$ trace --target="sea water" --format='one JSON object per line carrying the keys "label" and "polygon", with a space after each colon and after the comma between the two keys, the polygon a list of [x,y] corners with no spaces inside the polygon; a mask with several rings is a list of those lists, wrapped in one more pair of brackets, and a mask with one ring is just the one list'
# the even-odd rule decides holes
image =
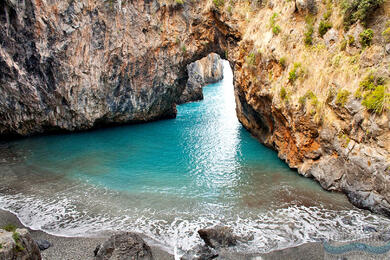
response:
{"label": "sea water", "polygon": [[243,128],[236,118],[232,73],[228,63],[224,61],[224,80],[204,87],[204,100],[178,106],[177,119],[77,133],[35,137],[11,142],[2,147],[0,159],[0,207],[15,213],[26,226],[53,234],[65,236],[93,236],[109,230],[124,230],[140,232],[149,236],[162,246],[171,251],[184,252],[201,243],[196,231],[201,228],[222,225],[231,227],[236,234],[246,239],[232,250],[250,252],[264,252],[322,239],[353,239],[367,236],[362,227],[368,225],[379,229],[390,223],[386,218],[353,207],[342,194],[326,192],[315,181],[300,176],[277,157],[277,153],[263,146]]}

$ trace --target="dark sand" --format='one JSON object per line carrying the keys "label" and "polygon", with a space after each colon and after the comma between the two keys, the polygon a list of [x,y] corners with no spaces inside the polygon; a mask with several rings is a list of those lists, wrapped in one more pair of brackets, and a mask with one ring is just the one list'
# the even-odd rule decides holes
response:
{"label": "dark sand", "polygon": [[[97,245],[103,242],[108,237],[63,237],[51,235],[41,231],[37,231],[27,228],[34,239],[44,239],[53,244],[49,249],[41,252],[43,259],[52,260],[90,260],[95,258],[93,252]],[[321,243],[309,243],[297,247],[280,250],[265,254],[250,255],[240,254],[234,254],[222,251],[217,259],[234,260],[242,260],[246,259],[261,260],[275,259],[286,260],[309,260],[324,259],[324,251]],[[9,224],[13,224],[21,228],[25,228],[16,216],[8,211],[0,210],[0,227]],[[153,255],[156,260],[169,260],[174,259],[173,255],[166,252],[155,246],[151,246]]]}

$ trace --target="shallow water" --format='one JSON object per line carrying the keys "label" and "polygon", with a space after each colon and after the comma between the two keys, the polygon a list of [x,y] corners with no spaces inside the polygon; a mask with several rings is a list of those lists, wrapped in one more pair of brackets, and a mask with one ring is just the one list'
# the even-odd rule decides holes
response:
{"label": "shallow water", "polygon": [[[23,223],[35,229],[40,229],[52,234],[71,236],[93,235],[106,230],[131,230],[141,232],[153,238],[172,251],[185,252],[200,242],[196,232],[200,228],[221,224],[231,226],[236,234],[246,237],[248,241],[233,249],[237,251],[262,252],[326,238],[339,239],[353,239],[370,235],[362,231],[362,226],[367,225],[379,228],[390,223],[387,219],[353,207],[342,194],[325,192],[315,181],[300,176],[279,160],[275,152],[264,147],[243,128],[236,118],[231,70],[225,62],[224,81],[204,87],[204,101],[178,106],[178,115],[176,119],[137,125],[125,126],[82,133],[36,137],[11,142],[1,149],[0,164],[0,207],[16,213]],[[354,225],[345,224],[344,217],[349,217]]]}

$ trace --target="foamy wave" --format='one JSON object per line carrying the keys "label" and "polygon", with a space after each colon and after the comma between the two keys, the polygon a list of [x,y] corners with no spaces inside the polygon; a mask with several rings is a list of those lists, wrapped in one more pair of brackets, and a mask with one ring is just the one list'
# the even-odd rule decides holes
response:
{"label": "foamy wave", "polygon": [[[156,212],[150,209],[139,212],[132,210],[125,211],[122,215],[117,216],[109,214],[109,207],[105,213],[97,213],[76,207],[74,198],[66,197],[58,197],[44,200],[35,196],[28,197],[22,194],[0,194],[0,208],[14,212],[24,225],[36,230],[42,230],[53,235],[68,236],[93,236],[104,231],[123,230],[129,230],[142,233],[153,239],[172,252],[183,253],[202,243],[197,234],[198,229],[218,225],[225,225],[231,227],[236,235],[247,238],[248,242],[242,243],[232,250],[243,252],[258,253],[295,246],[307,242],[317,241],[321,239],[332,239],[339,240],[366,238],[369,234],[363,232],[361,227],[369,225],[380,230],[385,225],[389,225],[390,221],[383,217],[358,210],[350,210],[334,211],[315,207],[293,206],[283,209],[272,210],[261,214],[244,218],[210,214],[202,214],[194,219],[194,212],[171,212],[176,216],[171,221],[164,219],[158,218]],[[353,225],[344,222],[343,218],[351,218]]]}

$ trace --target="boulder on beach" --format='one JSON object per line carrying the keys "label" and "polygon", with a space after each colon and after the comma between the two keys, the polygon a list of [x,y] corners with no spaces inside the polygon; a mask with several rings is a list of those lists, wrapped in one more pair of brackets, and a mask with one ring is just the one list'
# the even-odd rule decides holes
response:
{"label": "boulder on beach", "polygon": [[42,259],[41,256],[40,251],[36,242],[32,238],[30,234],[27,229],[18,229],[7,231],[0,228],[0,260],[19,259],[39,260]]}
{"label": "boulder on beach", "polygon": [[220,248],[234,246],[238,243],[237,242],[238,237],[234,235],[231,229],[232,228],[221,226],[211,228],[203,229],[198,230],[198,232],[199,236],[203,239],[207,246],[217,249]]}
{"label": "boulder on beach", "polygon": [[96,260],[103,260],[114,259],[123,260],[127,259],[142,260],[152,260],[153,258],[151,249],[146,243],[138,234],[130,232],[126,232],[113,235],[107,240],[102,244],[96,248],[94,252]]}
{"label": "boulder on beach", "polygon": [[34,241],[36,242],[38,246],[41,251],[45,250],[52,246],[52,245],[49,241],[42,239],[38,239]]}

